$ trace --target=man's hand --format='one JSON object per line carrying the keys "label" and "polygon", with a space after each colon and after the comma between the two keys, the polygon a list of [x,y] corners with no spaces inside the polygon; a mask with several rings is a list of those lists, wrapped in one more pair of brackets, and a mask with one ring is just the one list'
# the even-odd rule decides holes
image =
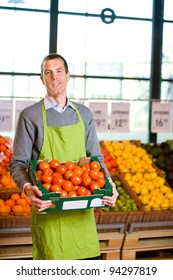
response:
{"label": "man's hand", "polygon": [[42,193],[36,185],[32,186],[33,185],[26,185],[24,190],[27,196],[30,198],[32,207],[34,207],[35,211],[38,213],[43,210],[50,207],[52,205],[52,201],[50,200],[40,200],[42,199],[38,198],[42,196]]}
{"label": "man's hand", "polygon": [[113,206],[115,205],[117,199],[119,194],[116,189],[115,183],[111,182],[110,183],[112,186],[113,192],[112,196],[105,196],[103,197],[103,201],[104,205]]}

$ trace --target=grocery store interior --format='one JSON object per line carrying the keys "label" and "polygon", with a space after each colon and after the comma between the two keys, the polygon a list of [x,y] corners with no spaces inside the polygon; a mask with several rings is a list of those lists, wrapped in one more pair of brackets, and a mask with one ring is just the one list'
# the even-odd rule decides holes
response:
{"label": "grocery store interior", "polygon": [[173,0],[167,0],[27,0],[0,0],[0,35],[1,39],[0,50],[0,166],[0,259],[32,259],[31,216],[30,201],[26,202],[25,212],[19,216],[11,212],[7,215],[1,208],[12,195],[27,200],[23,193],[13,183],[11,177],[9,185],[14,187],[7,188],[6,177],[8,173],[8,165],[11,159],[12,144],[19,115],[24,108],[44,98],[45,94],[45,89],[40,79],[40,65],[43,58],[50,53],[60,53],[67,61],[69,66],[70,78],[68,85],[68,97],[72,100],[82,103],[90,108],[94,116],[98,138],[106,165],[110,172],[112,179],[116,184],[120,195],[114,208],[94,208],[102,260],[173,259],[173,35]]}

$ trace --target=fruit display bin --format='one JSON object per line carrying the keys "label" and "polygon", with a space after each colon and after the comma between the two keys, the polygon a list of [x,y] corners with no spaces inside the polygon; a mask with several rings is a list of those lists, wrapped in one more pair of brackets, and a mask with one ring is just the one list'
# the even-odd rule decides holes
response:
{"label": "fruit display bin", "polygon": [[10,216],[6,217],[0,217],[0,228],[21,228],[30,227],[31,225],[31,218],[30,216],[26,217],[22,216],[24,217],[14,216]]}
{"label": "fruit display bin", "polygon": [[121,182],[125,191],[131,196],[136,203],[138,207],[139,210],[144,210],[144,206],[140,200],[139,200],[137,195],[135,193],[131,188],[125,178],[125,174],[123,173],[119,173],[116,175],[117,177]]}
{"label": "fruit display bin", "polygon": [[[101,209],[100,210],[100,215],[98,224],[111,224],[120,223],[124,224],[124,229],[128,216],[128,212],[116,212],[110,211],[108,212]],[[102,229],[98,229],[98,232],[113,232],[118,231],[118,227],[116,231],[114,228],[104,229],[104,228]]]}
{"label": "fruit display bin", "polygon": [[0,199],[6,200],[7,199],[12,195],[10,194],[16,193],[20,194],[22,192],[19,188],[15,188],[7,189],[8,188],[4,189],[4,188],[0,190]]}
{"label": "fruit display bin", "polygon": [[[52,200],[52,204],[53,206],[42,211],[42,212],[46,213],[51,212],[57,210],[61,211],[70,210],[86,209],[93,208],[101,208],[105,207],[102,201],[104,195],[105,196],[111,196],[112,194],[112,188],[111,184],[110,184],[107,176],[105,174],[105,180],[106,182],[104,188],[100,189],[95,189],[93,194],[89,196],[64,197],[60,197],[60,192],[50,192],[44,188],[42,184],[37,180],[36,172],[37,168],[37,166],[40,161],[36,160],[31,160],[30,164],[28,169],[29,175],[33,184],[38,186],[42,193],[42,200]],[[86,163],[90,163],[91,161],[95,161],[99,162],[102,171],[105,173],[105,171],[101,163],[97,157],[82,157],[79,161],[80,162],[74,162],[79,166],[81,166]]]}

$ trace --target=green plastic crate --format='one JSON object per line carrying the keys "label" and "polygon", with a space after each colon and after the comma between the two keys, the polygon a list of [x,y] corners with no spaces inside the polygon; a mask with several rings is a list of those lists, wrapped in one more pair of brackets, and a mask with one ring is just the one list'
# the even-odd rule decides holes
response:
{"label": "green plastic crate", "polygon": [[[66,197],[64,198],[60,197],[60,193],[49,192],[49,191],[45,189],[41,183],[37,180],[36,172],[37,168],[37,164],[41,161],[35,160],[31,160],[30,163],[28,171],[33,184],[38,186],[42,193],[42,195],[41,199],[44,200],[52,200],[52,202],[54,206],[54,208],[48,208],[42,211],[43,212],[51,212],[57,210],[61,211],[70,210],[88,209],[91,208],[103,208],[108,206],[103,205],[102,200],[103,196],[111,196],[112,194],[112,187],[107,177],[105,178],[106,180],[105,187],[101,189],[97,189],[95,190],[93,195],[89,196]],[[96,157],[92,157],[90,158],[81,158],[79,162],[74,162],[78,165],[81,166],[85,163],[89,163],[92,161],[98,161],[101,167],[101,170],[105,172],[103,167],[98,158]]]}

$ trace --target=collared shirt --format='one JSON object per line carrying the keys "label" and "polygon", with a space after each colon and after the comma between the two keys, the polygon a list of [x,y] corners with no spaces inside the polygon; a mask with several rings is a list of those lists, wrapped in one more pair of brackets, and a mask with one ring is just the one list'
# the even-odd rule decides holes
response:
{"label": "collared shirt", "polygon": [[63,108],[53,100],[50,96],[46,95],[44,99],[45,110],[47,110],[51,108],[53,108],[60,113],[63,113],[68,106],[71,106],[74,110],[74,107],[72,103],[73,102],[69,102],[71,101],[67,98],[67,103],[65,107]]}

